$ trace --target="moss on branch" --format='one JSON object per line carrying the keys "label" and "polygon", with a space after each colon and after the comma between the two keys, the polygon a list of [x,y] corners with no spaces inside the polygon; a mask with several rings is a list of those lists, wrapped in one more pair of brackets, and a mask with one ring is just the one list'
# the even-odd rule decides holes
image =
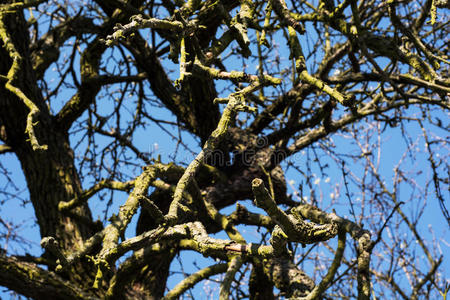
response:
{"label": "moss on branch", "polygon": [[151,28],[155,29],[168,30],[177,32],[181,32],[184,28],[182,22],[178,21],[172,21],[154,18],[145,18],[141,15],[135,15],[131,17],[131,22],[125,25],[117,24],[114,28],[114,33],[107,36],[105,42],[107,46],[111,46],[118,42],[120,39],[125,38],[127,34],[136,30],[144,28]]}
{"label": "moss on branch", "polygon": [[79,206],[83,204],[97,193],[102,190],[106,188],[116,190],[128,191],[134,186],[134,181],[122,182],[103,179],[103,180],[96,184],[92,187],[85,191],[80,195],[67,202],[60,202],[58,205],[58,209],[61,211],[66,211]]}
{"label": "moss on branch", "polygon": [[220,286],[219,299],[222,300],[228,300],[230,295],[230,293],[231,285],[234,279],[235,275],[242,265],[243,263],[242,258],[239,256],[233,256],[228,264],[228,268]]}
{"label": "moss on branch", "polygon": [[[282,229],[288,240],[306,244],[313,243],[320,241],[325,241],[337,235],[337,226],[332,222],[322,225],[315,225],[306,222],[298,215],[288,215],[279,208],[275,201],[274,201],[265,187],[263,181],[257,178],[252,181],[252,189],[255,196],[255,204],[265,210],[269,215]],[[281,237],[280,232],[276,235],[280,237],[275,240],[279,241]]]}
{"label": "moss on branch", "polygon": [[196,272],[185,278],[181,281],[171,290],[166,294],[163,300],[171,300],[176,299],[180,296],[186,291],[202,280],[210,278],[210,277],[227,271],[228,265],[227,263],[218,263],[220,264],[215,264],[204,268]]}
{"label": "moss on branch", "polygon": [[[14,85],[14,83],[18,78],[23,61],[23,58],[14,44],[4,20],[5,14],[11,13],[11,9],[10,5],[0,5],[0,37],[12,61],[12,64],[7,74],[6,78],[5,88],[15,95],[19,99],[24,103],[29,110],[27,117],[26,127],[25,131],[28,135],[33,150],[38,151],[47,150],[49,146],[40,144],[36,135],[35,128],[38,124],[38,117],[41,112],[37,105],[32,100],[28,98],[22,90]],[[18,5],[13,7],[18,9],[24,7],[26,3],[14,3]],[[41,2],[37,1],[32,3],[36,5]]]}

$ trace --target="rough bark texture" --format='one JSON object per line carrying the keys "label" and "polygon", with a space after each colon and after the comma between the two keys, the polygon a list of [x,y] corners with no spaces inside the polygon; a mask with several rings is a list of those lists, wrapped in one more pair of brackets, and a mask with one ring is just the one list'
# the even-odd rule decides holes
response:
{"label": "rough bark texture", "polygon": [[250,300],[271,300],[275,298],[273,291],[273,282],[269,280],[268,276],[265,273],[262,264],[259,262],[253,264],[252,272],[250,277],[249,286]]}
{"label": "rough bark texture", "polygon": [[[3,126],[5,141],[11,146],[18,157],[26,178],[31,199],[42,236],[53,236],[58,238],[63,248],[70,251],[79,247],[83,240],[91,236],[94,231],[92,220],[87,204],[73,211],[73,216],[62,215],[57,209],[59,201],[68,201],[80,193],[82,189],[74,163],[73,152],[69,144],[67,132],[58,130],[44,102],[34,74],[30,57],[28,31],[22,14],[12,14],[4,16],[4,20],[10,32],[14,32],[12,43],[16,46],[23,58],[19,75],[12,82],[25,93],[39,108],[41,112],[36,121],[36,133],[40,143],[48,145],[48,151],[34,151],[31,147],[25,132],[26,120],[29,110],[20,98],[0,86],[0,122]],[[2,46],[0,50],[0,72],[3,74],[7,73],[12,64],[8,54]]]}

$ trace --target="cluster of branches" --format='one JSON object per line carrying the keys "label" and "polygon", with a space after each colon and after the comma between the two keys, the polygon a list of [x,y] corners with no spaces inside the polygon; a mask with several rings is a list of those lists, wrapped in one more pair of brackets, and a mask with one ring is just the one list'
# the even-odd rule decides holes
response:
{"label": "cluster of branches", "polygon": [[[427,208],[440,213],[441,224],[450,225],[450,217],[442,191],[448,190],[446,128],[450,92],[448,38],[447,0],[403,1],[352,0],[332,1],[171,0],[43,1],[0,1],[0,154],[13,154],[20,162],[42,240],[43,255],[0,253],[0,285],[30,298],[75,299],[177,299],[204,280],[220,274],[219,299],[274,299],[280,296],[298,299],[350,298],[366,299],[400,297],[408,300],[447,294],[449,288],[442,265],[441,241],[422,229]],[[198,269],[170,288],[166,285],[172,273],[172,260],[187,250],[206,256],[211,264]],[[403,142],[389,182],[383,169],[383,133],[398,130]],[[150,149],[151,137],[172,139],[174,147],[170,156],[159,157]],[[2,241],[24,243],[18,228],[1,215]],[[15,201],[13,182],[5,166],[1,165],[5,181],[0,195]],[[258,228],[260,243],[250,243],[241,228]],[[94,220],[90,209],[100,201],[104,207],[104,220]],[[335,179],[328,198],[317,174]],[[260,214],[238,202],[252,199]],[[234,204],[237,208],[229,214],[220,210]],[[111,211],[125,193],[126,197],[116,211]],[[228,237],[221,239],[213,234],[224,232]],[[136,223],[136,235],[127,230]],[[301,183],[285,179],[294,176]]]}

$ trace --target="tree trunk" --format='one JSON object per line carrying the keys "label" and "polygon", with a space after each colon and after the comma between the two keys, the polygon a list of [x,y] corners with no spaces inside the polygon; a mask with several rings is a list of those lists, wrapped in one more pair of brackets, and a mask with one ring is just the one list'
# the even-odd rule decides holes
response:
{"label": "tree trunk", "polygon": [[[10,37],[11,43],[20,55],[19,72],[10,82],[13,86],[19,89],[41,110],[34,121],[34,128],[39,145],[48,145],[48,150],[33,150],[26,129],[27,119],[30,109],[26,106],[24,101],[15,94],[5,88],[5,84],[0,84],[0,138],[13,149],[21,164],[27,183],[32,203],[40,230],[41,237],[51,236],[56,238],[64,252],[74,251],[82,245],[82,241],[95,233],[91,215],[88,206],[84,205],[64,215],[58,211],[58,202],[63,201],[68,201],[81,192],[81,183],[74,165],[73,152],[69,144],[67,133],[63,133],[57,128],[38,88],[30,57],[28,31],[25,19],[22,13],[4,14],[2,18],[8,32],[14,32]],[[12,65],[10,54],[1,43],[0,48],[0,75],[8,74]]]}

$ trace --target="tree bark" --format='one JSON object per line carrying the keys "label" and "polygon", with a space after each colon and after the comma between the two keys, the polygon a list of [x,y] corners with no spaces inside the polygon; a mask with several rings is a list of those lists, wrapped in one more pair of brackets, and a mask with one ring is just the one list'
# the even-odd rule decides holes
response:
{"label": "tree bark", "polygon": [[[40,230],[41,237],[51,236],[56,238],[63,252],[72,252],[80,247],[85,239],[91,236],[95,232],[90,211],[87,205],[83,205],[64,215],[58,211],[58,202],[70,200],[82,191],[81,183],[74,164],[73,152],[69,144],[68,133],[61,130],[56,125],[44,101],[37,83],[30,56],[28,32],[26,22],[22,13],[4,14],[2,19],[9,32],[15,32],[11,37],[11,42],[19,53],[21,57],[19,68],[19,72],[12,82],[13,86],[21,90],[38,108],[40,112],[34,122],[34,130],[39,144],[48,146],[48,150],[33,150],[26,130],[27,118],[30,110],[18,96],[6,89],[4,84],[0,85],[0,124],[2,124],[2,139],[13,150],[20,162],[26,179],[32,203]],[[12,65],[11,56],[1,44],[0,50],[0,74],[7,75]],[[87,274],[87,272],[70,272],[82,283],[86,279],[80,278],[80,274]]]}

